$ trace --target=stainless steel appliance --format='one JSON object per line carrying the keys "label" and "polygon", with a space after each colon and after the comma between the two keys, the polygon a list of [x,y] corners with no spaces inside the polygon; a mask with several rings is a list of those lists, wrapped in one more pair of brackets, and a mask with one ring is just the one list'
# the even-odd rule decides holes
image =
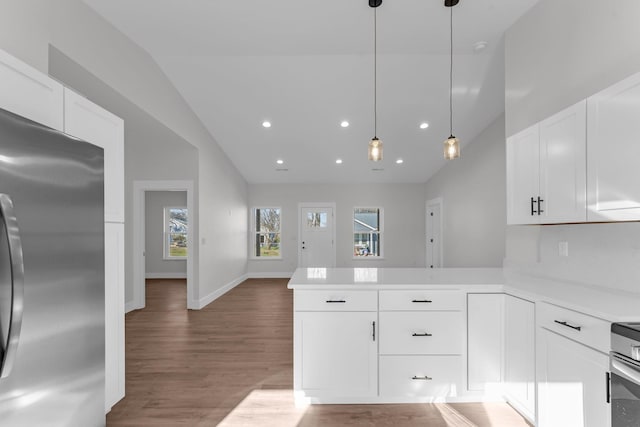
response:
{"label": "stainless steel appliance", "polygon": [[0,425],[4,427],[41,426],[86,427],[105,425],[104,402],[105,339],[104,334],[104,264],[103,149],[94,146],[0,109]]}
{"label": "stainless steel appliance", "polygon": [[610,390],[612,421],[612,427],[640,427],[640,323],[613,323],[611,329],[611,342],[612,350],[610,354]]}

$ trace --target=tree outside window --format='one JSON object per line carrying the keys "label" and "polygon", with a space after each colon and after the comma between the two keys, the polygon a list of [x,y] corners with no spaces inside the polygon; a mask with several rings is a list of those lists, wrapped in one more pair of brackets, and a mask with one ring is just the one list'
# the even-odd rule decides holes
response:
{"label": "tree outside window", "polygon": [[253,256],[263,258],[281,258],[281,208],[255,208],[253,211],[253,223],[254,227],[253,238]]}
{"label": "tree outside window", "polygon": [[382,253],[381,237],[382,237],[382,208],[354,208],[353,221],[353,229],[354,241],[353,251],[354,257],[380,257]]}
{"label": "tree outside window", "polygon": [[164,232],[165,236],[164,241],[164,255],[166,259],[183,259],[187,257],[188,253],[187,230],[188,232],[188,213],[186,208],[182,207],[164,207]]}

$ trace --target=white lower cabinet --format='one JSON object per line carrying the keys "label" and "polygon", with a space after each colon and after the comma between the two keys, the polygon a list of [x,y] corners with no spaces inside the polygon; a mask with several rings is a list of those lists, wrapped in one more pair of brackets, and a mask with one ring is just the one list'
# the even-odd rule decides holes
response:
{"label": "white lower cabinet", "polygon": [[505,399],[532,423],[535,419],[535,331],[535,303],[509,295],[505,295],[505,310],[504,335],[505,339],[504,366],[504,384],[503,388]]}
{"label": "white lower cabinet", "polygon": [[462,317],[459,312],[380,312],[380,354],[405,354],[409,355],[424,354],[461,354],[463,345],[463,326]]}
{"label": "white lower cabinet", "polygon": [[303,391],[306,397],[330,401],[345,398],[377,396],[378,365],[377,338],[377,311],[365,312],[325,311],[296,311],[294,325],[294,388],[299,391]]}
{"label": "white lower cabinet", "polygon": [[461,356],[436,355],[426,356],[408,356],[380,356],[380,396],[417,398],[426,397],[440,399],[459,396],[462,382],[464,363]]}
{"label": "white lower cabinet", "polygon": [[503,356],[504,294],[473,294],[469,293],[467,297],[467,312],[468,370],[467,389],[471,391],[482,392],[499,396],[503,378],[502,372]]}
{"label": "white lower cabinet", "polygon": [[[536,359],[538,395],[538,427],[610,427],[610,405],[607,401],[607,374],[609,366],[608,355],[576,341],[579,337],[568,338],[562,328],[566,328],[566,332],[573,334],[583,332],[588,333],[590,328],[580,324],[563,325],[555,322],[559,329],[555,330],[540,326],[538,321]],[[569,317],[574,313],[566,309]],[[558,319],[558,323],[566,321]]]}

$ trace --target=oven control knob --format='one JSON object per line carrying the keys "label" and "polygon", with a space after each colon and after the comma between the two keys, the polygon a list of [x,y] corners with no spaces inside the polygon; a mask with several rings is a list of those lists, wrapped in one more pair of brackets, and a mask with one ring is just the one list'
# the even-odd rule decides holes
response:
{"label": "oven control knob", "polygon": [[640,346],[639,346],[636,345],[631,347],[631,352],[632,350],[631,357],[635,360],[640,361]]}

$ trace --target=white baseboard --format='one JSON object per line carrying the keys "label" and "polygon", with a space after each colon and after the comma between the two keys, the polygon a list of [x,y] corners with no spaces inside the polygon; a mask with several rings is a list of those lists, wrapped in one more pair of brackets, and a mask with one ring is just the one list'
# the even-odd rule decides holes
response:
{"label": "white baseboard", "polygon": [[250,272],[248,273],[247,274],[247,278],[253,278],[257,279],[266,278],[291,278],[293,274],[293,272]]}
{"label": "white baseboard", "polygon": [[245,274],[230,282],[206,296],[197,300],[197,309],[201,309],[203,308],[235,287],[247,279],[249,275]]}
{"label": "white baseboard", "polygon": [[187,278],[187,274],[186,272],[182,273],[151,273],[147,272],[146,274],[145,272],[145,278],[148,279],[185,279]]}

